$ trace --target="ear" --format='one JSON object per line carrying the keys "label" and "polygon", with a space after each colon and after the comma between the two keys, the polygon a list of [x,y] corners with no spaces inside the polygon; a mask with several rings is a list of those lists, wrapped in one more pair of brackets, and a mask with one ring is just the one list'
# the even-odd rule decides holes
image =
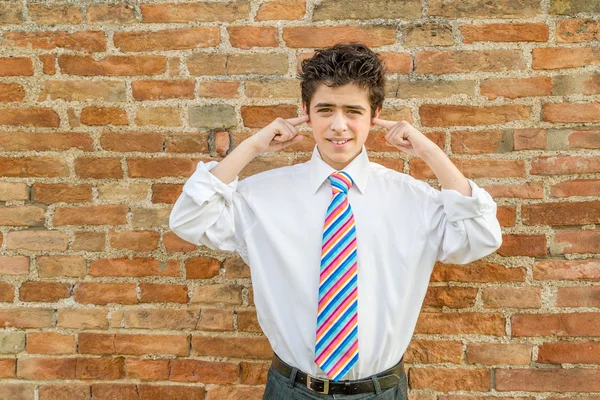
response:
{"label": "ear", "polygon": [[382,110],[382,106],[380,106],[375,110],[375,114],[371,117],[371,126],[373,126],[375,125],[373,121],[374,118],[379,118],[380,115]]}
{"label": "ear", "polygon": [[311,122],[309,114],[308,115],[308,110],[305,102],[302,102],[302,111],[304,115],[305,115],[309,116],[309,117],[309,119],[306,123],[309,127],[313,127],[311,126]]}

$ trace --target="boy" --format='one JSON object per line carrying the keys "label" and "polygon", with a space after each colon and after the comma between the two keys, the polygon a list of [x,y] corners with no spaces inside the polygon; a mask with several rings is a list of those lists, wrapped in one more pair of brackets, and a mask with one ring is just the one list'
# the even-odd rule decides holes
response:
{"label": "boy", "polygon": [[[213,249],[238,252],[250,268],[258,320],[274,351],[263,399],[359,399],[407,399],[407,381],[402,358],[411,339],[435,261],[466,264],[493,252],[501,245],[501,232],[496,216],[496,205],[490,195],[460,173],[441,149],[408,123],[379,120],[384,97],[384,68],[378,56],[365,46],[353,43],[323,49],[302,63],[301,83],[303,116],[285,120],[279,118],[236,147],[222,162],[199,163],[172,210],[169,227],[184,240]],[[409,176],[369,162],[364,144],[371,128],[377,124],[387,129],[386,140],[394,147],[424,160],[435,174],[443,188],[441,192]],[[238,183],[238,173],[259,154],[278,150],[302,140],[295,127],[306,122],[311,129],[316,142],[311,161],[256,174]]]}

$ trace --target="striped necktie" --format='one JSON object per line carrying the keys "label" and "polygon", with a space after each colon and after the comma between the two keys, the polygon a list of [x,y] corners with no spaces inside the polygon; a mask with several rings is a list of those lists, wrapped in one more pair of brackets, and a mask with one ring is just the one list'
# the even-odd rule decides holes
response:
{"label": "striped necktie", "polygon": [[358,362],[358,286],[356,233],[353,213],[347,198],[347,193],[353,182],[350,176],[345,171],[335,172],[329,177],[332,187],[332,199],[327,211],[323,234],[316,338],[315,361],[332,380],[338,381]]}

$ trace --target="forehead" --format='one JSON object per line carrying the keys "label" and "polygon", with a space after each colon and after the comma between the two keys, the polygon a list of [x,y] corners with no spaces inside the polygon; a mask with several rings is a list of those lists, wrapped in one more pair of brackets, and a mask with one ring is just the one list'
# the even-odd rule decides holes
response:
{"label": "forehead", "polygon": [[314,92],[311,101],[311,107],[313,107],[319,103],[324,103],[333,104],[337,106],[354,105],[363,105],[366,109],[369,105],[369,94],[368,89],[362,88],[355,84],[351,83],[345,85],[332,88],[322,84],[319,85]]}

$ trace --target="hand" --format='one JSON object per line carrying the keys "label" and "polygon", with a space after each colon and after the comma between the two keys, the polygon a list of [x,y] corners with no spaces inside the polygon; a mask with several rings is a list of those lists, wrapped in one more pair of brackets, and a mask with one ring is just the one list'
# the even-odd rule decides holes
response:
{"label": "hand", "polygon": [[309,121],[309,117],[306,115],[288,119],[278,118],[246,140],[250,140],[257,155],[264,153],[264,152],[277,151],[301,141],[304,137],[298,134],[296,127],[305,122]]}
{"label": "hand", "polygon": [[408,154],[422,158],[438,146],[406,121],[395,122],[377,118],[373,118],[373,123],[376,125],[381,126],[389,130],[385,136],[386,141],[393,146]]}

